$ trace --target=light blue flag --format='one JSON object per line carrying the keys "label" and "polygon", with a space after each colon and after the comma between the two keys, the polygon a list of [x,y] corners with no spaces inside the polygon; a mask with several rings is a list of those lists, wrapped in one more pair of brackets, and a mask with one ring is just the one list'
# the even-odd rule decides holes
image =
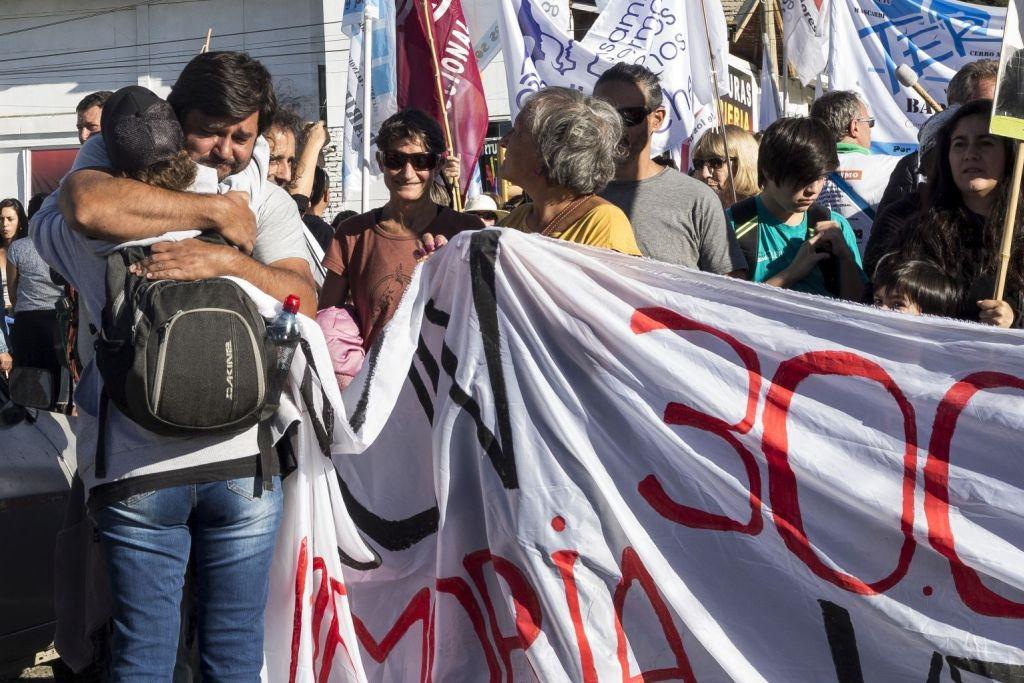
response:
{"label": "light blue flag", "polygon": [[[374,175],[380,172],[372,159],[362,159],[363,127],[368,117],[371,133],[371,145],[375,145],[375,134],[382,122],[397,111],[397,98],[395,22],[395,0],[346,0],[342,21],[342,31],[351,38],[348,60],[348,79],[346,97],[345,129],[343,141],[342,184],[343,198],[347,201],[358,196],[361,190],[361,173],[365,163]],[[362,22],[367,5],[376,10],[377,17],[373,23],[372,61],[370,66],[372,111],[369,117],[362,111],[364,78]]]}

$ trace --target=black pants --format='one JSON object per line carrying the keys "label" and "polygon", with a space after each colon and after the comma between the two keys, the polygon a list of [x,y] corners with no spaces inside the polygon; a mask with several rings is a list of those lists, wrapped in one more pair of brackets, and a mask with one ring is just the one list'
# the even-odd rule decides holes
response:
{"label": "black pants", "polygon": [[52,310],[24,311],[16,314],[10,337],[14,364],[15,367],[32,367],[50,370],[54,377],[58,376],[60,365],[57,349],[59,332],[56,311]]}

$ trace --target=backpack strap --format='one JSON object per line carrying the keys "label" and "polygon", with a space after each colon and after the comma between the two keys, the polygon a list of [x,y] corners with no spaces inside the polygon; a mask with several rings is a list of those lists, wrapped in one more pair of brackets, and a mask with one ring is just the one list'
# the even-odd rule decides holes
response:
{"label": "backpack strap", "polygon": [[274,455],[273,440],[269,420],[262,420],[258,423],[257,430],[257,439],[259,450],[258,470],[262,484],[262,490],[267,491],[273,490],[274,486],[272,476],[268,476],[272,469],[272,459]]}
{"label": "backpack strap", "polygon": [[748,266],[747,271],[748,277],[752,279],[758,256],[760,230],[759,230],[757,209],[755,197],[750,197],[733,205],[730,210],[734,226],[734,231]]}
{"label": "backpack strap", "polygon": [[97,438],[95,458],[95,474],[97,478],[105,478],[107,474],[106,449],[106,434],[108,418],[109,402],[109,397],[105,387],[101,389],[98,415]]}
{"label": "backpack strap", "polygon": [[[819,262],[818,267],[822,274],[826,289],[833,298],[840,298],[840,286],[839,271],[840,267],[837,256],[833,255]],[[807,237],[809,238],[815,233],[818,224],[831,220],[831,210],[825,205],[815,201],[807,211]]]}

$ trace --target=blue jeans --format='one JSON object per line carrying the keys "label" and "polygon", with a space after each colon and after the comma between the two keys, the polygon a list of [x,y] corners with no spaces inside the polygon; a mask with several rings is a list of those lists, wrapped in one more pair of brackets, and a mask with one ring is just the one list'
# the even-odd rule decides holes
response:
{"label": "blue jeans", "polygon": [[100,506],[95,515],[107,560],[113,599],[113,631],[110,681],[165,682],[172,680],[180,631],[180,603],[190,549],[194,558],[197,597],[200,668],[204,681],[258,681],[263,659],[264,612],[268,591],[269,571],[282,509],[282,491],[278,477],[272,491],[263,491],[259,478],[246,478],[211,483],[179,486],[138,494],[116,503]]}

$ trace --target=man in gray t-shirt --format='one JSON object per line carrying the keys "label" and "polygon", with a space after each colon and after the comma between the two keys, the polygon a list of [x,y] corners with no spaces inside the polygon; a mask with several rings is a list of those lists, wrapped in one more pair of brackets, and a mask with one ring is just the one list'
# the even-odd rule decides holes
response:
{"label": "man in gray t-shirt", "polygon": [[[203,678],[258,680],[263,658],[263,614],[268,593],[269,571],[282,510],[282,491],[278,481],[276,460],[263,465],[257,427],[236,434],[163,436],[143,429],[111,406],[104,422],[96,365],[90,363],[82,377],[78,447],[79,474],[89,492],[89,506],[100,537],[110,579],[113,626],[109,675],[112,680],[171,680],[175,668],[183,579],[192,550],[195,587],[199,596],[198,627]],[[112,167],[114,140],[123,133],[138,141],[162,139],[145,124],[156,109],[149,105],[124,115],[124,127],[106,124],[122,110],[108,102],[103,113],[104,139],[87,140],[72,170],[31,221],[31,234],[43,258],[79,290],[91,323],[96,324],[105,302],[104,255],[116,244],[162,236],[169,231],[191,229],[216,231],[237,248],[192,239],[154,244],[142,265],[149,277],[185,281],[236,275],[281,301],[291,293],[300,296],[303,314],[315,315],[315,293],[301,222],[294,202],[283,189],[271,185],[250,208],[246,194],[204,195],[168,190],[125,177]],[[168,100],[180,125],[185,151],[196,164],[215,169],[221,182],[248,169],[259,134],[266,129],[277,105],[269,73],[263,65],[242,52],[208,52],[194,57],[176,80]],[[94,459],[101,425],[108,471],[104,478],[97,474]],[[179,382],[194,382],[197,392],[204,384],[182,367]]]}
{"label": "man in gray t-shirt", "polygon": [[594,95],[613,104],[622,118],[624,126],[623,146],[627,148],[626,156],[616,169],[616,177],[600,195],[617,206],[629,217],[641,252],[649,258],[720,274],[742,275],[747,266],[735,235],[728,227],[721,204],[711,188],[673,169],[662,167],[651,159],[651,138],[664,122],[666,113],[662,103],[662,91],[657,76],[641,65],[618,63],[599,78]]}

